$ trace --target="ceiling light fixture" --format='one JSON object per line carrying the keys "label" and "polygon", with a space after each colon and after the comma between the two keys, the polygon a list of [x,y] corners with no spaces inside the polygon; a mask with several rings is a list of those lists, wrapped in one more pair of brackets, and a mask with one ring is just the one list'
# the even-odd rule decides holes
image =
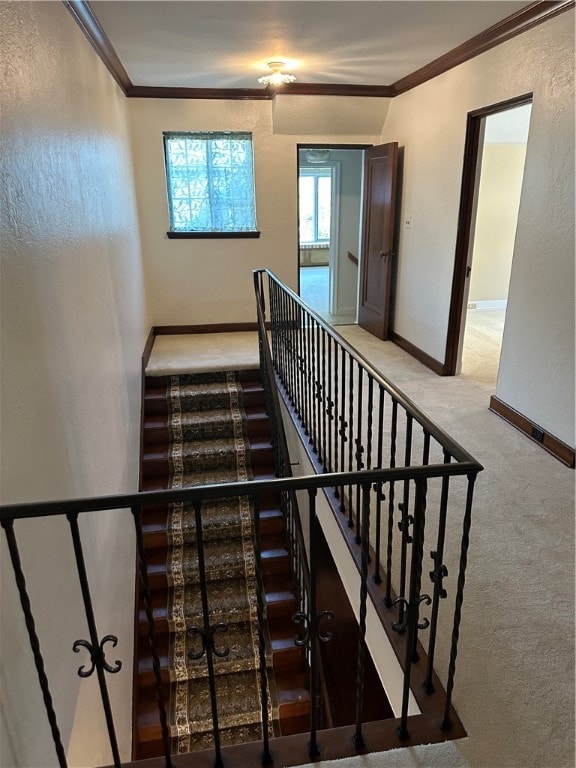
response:
{"label": "ceiling light fixture", "polygon": [[267,62],[267,65],[271,71],[271,74],[258,78],[258,82],[265,85],[280,86],[285,84],[294,82],[296,78],[294,75],[283,73],[282,69],[286,66],[286,62],[281,60],[274,60]]}

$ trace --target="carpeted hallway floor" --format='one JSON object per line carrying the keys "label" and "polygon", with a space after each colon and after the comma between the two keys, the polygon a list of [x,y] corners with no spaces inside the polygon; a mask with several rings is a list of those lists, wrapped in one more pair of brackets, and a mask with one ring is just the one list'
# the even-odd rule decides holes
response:
{"label": "carpeted hallway floor", "polygon": [[[477,483],[454,701],[469,738],[439,745],[419,746],[330,763],[332,768],[572,768],[574,761],[574,473],[487,409],[494,384],[468,374],[451,378],[438,377],[392,343],[379,341],[356,326],[344,326],[337,330],[384,374],[486,466]],[[238,349],[237,339],[230,340],[231,347]],[[165,363],[171,354],[165,349]]]}

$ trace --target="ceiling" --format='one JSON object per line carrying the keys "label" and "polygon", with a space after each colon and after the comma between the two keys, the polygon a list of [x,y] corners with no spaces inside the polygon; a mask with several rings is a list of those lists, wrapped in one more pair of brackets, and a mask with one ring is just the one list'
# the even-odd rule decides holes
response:
{"label": "ceiling", "polygon": [[325,85],[391,85],[526,6],[526,2],[459,0],[350,1],[280,0],[275,2],[246,0],[172,1],[138,0],[106,2],[94,0],[90,5],[132,82],[136,86],[241,89],[263,88],[256,79],[267,71],[266,61],[279,58],[290,62],[286,69],[295,75],[298,83]]}

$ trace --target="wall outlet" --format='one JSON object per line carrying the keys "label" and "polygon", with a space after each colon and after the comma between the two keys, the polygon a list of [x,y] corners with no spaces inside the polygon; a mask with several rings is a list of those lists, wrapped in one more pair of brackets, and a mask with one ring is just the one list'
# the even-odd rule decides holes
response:
{"label": "wall outlet", "polygon": [[467,309],[477,309],[477,303],[475,302],[469,302],[467,306]]}
{"label": "wall outlet", "polygon": [[404,217],[404,225],[405,229],[411,229],[412,225],[411,215],[408,215]]}

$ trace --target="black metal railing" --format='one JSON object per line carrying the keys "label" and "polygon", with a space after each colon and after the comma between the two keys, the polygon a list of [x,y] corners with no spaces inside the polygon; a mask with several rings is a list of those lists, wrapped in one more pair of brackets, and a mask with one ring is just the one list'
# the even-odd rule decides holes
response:
{"label": "black metal railing", "polygon": [[[203,507],[212,499],[242,496],[252,499],[254,546],[259,553],[259,507],[264,494],[276,493],[281,498],[289,536],[290,558],[298,594],[296,644],[307,649],[311,705],[308,733],[271,739],[268,732],[267,667],[264,633],[265,604],[261,573],[257,570],[262,743],[230,747],[221,746],[214,670],[225,650],[214,642],[219,628],[210,624],[211,606],[207,588],[201,588],[203,625],[187,629],[201,638],[201,653],[208,661],[214,747],[208,761],[218,766],[298,765],[320,757],[328,759],[403,745],[406,739],[440,741],[464,734],[453,707],[452,700],[464,588],[474,481],[481,466],[428,419],[271,275],[255,272],[262,369],[277,456],[277,479],[82,499],[0,506],[0,524],[4,530],[58,764],[68,765],[50,681],[20,553],[19,528],[23,521],[48,516],[67,519],[89,633],[89,640],[66,637],[67,627],[58,627],[58,637],[73,651],[87,650],[92,664],[77,670],[82,679],[96,673],[114,767],[121,765],[112,698],[105,677],[118,672],[131,649],[121,648],[114,634],[100,634],[92,607],[92,588],[84,562],[85,547],[78,521],[84,516],[98,517],[110,509],[132,517],[142,603],[148,631],[163,759],[148,764],[172,768],[171,733],[162,678],[142,521],[143,508],[186,501],[195,511],[200,585],[204,584]],[[325,497],[332,505],[359,572],[358,610],[359,640],[357,657],[344,663],[356,664],[355,723],[348,727],[321,731],[318,702],[321,685],[318,644],[329,639],[330,611],[317,612],[315,558],[318,505]],[[394,721],[363,722],[367,613],[375,608],[402,666],[402,687]],[[307,432],[311,459],[320,473],[292,478],[276,381],[286,402]],[[431,596],[423,588],[424,552],[432,539]],[[207,765],[206,752],[178,756],[178,766]],[[270,299],[271,351],[265,322],[265,295]],[[408,715],[411,695],[415,696],[421,715]],[[46,591],[43,610],[59,597]],[[116,645],[115,660],[110,663],[105,654]],[[455,602],[452,611],[445,608],[449,593]],[[433,669],[439,660],[444,685]],[[423,606],[430,606],[430,619],[422,616]],[[399,522],[400,536],[395,535],[394,524]]]}
{"label": "black metal railing", "polygon": [[[416,529],[424,527],[423,516],[427,478],[444,477],[455,469],[457,474],[467,473],[468,467],[456,465],[452,467],[401,468],[302,477],[246,482],[95,498],[0,506],[0,523],[5,532],[23,612],[59,766],[64,767],[67,763],[46,669],[20,555],[16,532],[18,521],[48,516],[66,518],[74,523],[81,515],[95,515],[108,510],[124,510],[133,517],[138,566],[152,658],[159,718],[164,748],[164,766],[173,766],[170,748],[171,739],[161,678],[150,589],[148,585],[148,568],[142,530],[141,515],[144,507],[162,504],[185,502],[195,506],[200,583],[204,582],[203,564],[202,509],[207,501],[223,497],[248,496],[254,500],[254,509],[258,510],[258,498],[272,490],[289,496],[300,490],[306,491],[309,501],[308,509],[300,510],[309,520],[308,533],[313,538],[317,513],[315,501],[319,489],[330,489],[342,482],[354,489],[358,486],[363,499],[362,548],[363,575],[360,598],[361,638],[365,631],[368,574],[367,570],[370,499],[374,488],[386,484],[407,482],[419,498],[416,513]],[[120,659],[110,664],[106,657],[106,645],[117,646],[117,636],[99,634],[91,607],[91,588],[84,570],[80,535],[73,523],[70,547],[74,551],[91,640],[67,639],[67,644],[77,652],[82,646],[89,652],[91,668],[80,667],[78,674],[84,678],[96,671],[114,766],[122,766],[118,750],[114,717],[106,682],[106,673],[117,673],[121,667]],[[329,636],[320,624],[327,613],[316,614],[314,591],[314,559],[312,555],[310,569],[310,596],[295,617],[301,629],[296,642],[309,648],[311,692],[315,696],[319,672],[314,640],[327,640]],[[297,765],[320,753],[316,708],[312,707],[310,730],[300,755],[292,753],[290,764]],[[216,628],[210,626],[208,595],[202,594],[204,626],[194,629],[202,638],[202,646],[213,665],[217,663],[217,653],[211,641]],[[358,749],[363,749],[362,696],[362,677],[364,644],[360,642],[358,660],[357,722],[355,726],[355,741]],[[413,561],[409,603],[413,611],[406,620],[409,631],[414,632],[418,615],[419,583],[418,559]],[[211,677],[215,763],[224,766],[223,750],[219,743],[218,711],[213,674]],[[265,728],[263,734],[263,763],[273,761],[275,740],[270,741]],[[399,727],[407,730],[409,673]],[[267,709],[264,693],[262,699],[262,722],[266,723]],[[265,649],[261,643],[261,671],[265,669]],[[316,546],[312,539],[307,545],[313,556]],[[128,649],[118,649],[116,655],[129,653]],[[45,610],[51,597],[46,595]],[[62,637],[63,627],[57,631]]]}
{"label": "black metal railing", "polygon": [[[406,636],[404,666],[406,688],[410,685],[411,663],[419,659],[418,642],[422,630],[429,631],[425,645],[426,673],[422,686],[430,696],[433,692],[441,606],[448,601],[448,574],[453,575],[453,608],[447,611],[452,627],[447,661],[446,694],[442,727],[449,730],[451,724],[450,711],[461,616],[475,480],[482,466],[329,326],[295,294],[266,269],[254,271],[257,302],[264,310],[266,297],[269,305],[269,331],[276,382],[290,412],[307,440],[311,460],[319,472],[332,473],[403,468],[411,470],[402,482],[391,479],[373,486],[371,494],[362,496],[362,484],[337,483],[329,499],[353,535],[357,560],[364,584],[364,571],[370,569],[373,583],[383,587],[373,592],[379,610],[386,627]],[[431,595],[421,594],[424,550],[429,548]],[[432,467],[443,470],[431,487],[426,474],[417,480],[419,474]],[[401,735],[407,737],[406,719],[407,695],[403,695]],[[420,604],[430,605],[430,619],[419,621]],[[465,484],[456,484],[455,478],[465,476]]]}

